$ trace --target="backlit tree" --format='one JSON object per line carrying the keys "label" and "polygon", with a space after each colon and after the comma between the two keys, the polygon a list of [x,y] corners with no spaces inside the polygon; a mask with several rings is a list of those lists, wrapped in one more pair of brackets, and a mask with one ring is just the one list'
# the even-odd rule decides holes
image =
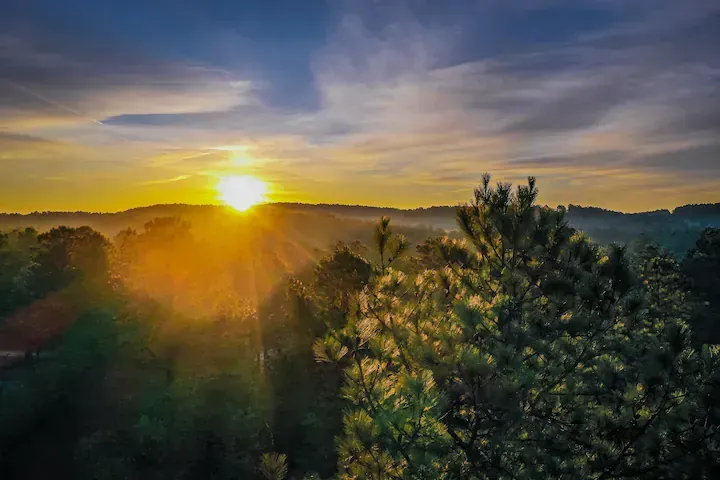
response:
{"label": "backlit tree", "polygon": [[486,175],[471,204],[457,208],[458,223],[467,240],[438,240],[437,249],[446,266],[410,278],[389,268],[359,296],[359,314],[315,345],[316,359],[341,363],[345,369],[344,395],[352,406],[346,413],[339,447],[342,478],[707,478],[718,463],[718,430],[709,421],[712,407],[703,401],[708,380],[719,364],[717,349],[693,350],[685,315],[672,304],[681,300],[669,292],[659,301],[630,269],[622,247],[599,248],[566,224],[563,209],[539,208],[534,178],[514,191],[507,183],[492,187]]}

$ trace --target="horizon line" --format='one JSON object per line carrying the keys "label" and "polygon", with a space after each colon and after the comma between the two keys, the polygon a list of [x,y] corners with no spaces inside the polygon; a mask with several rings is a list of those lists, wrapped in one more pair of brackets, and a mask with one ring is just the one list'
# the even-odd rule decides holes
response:
{"label": "horizon line", "polygon": [[[142,205],[113,211],[67,210],[36,210],[28,212],[14,212],[0,211],[0,215],[25,216],[40,214],[76,214],[99,215],[117,215],[135,210],[148,209],[155,207],[211,207],[231,209],[228,205],[213,203],[204,204],[182,203],[157,203],[159,204]],[[296,202],[280,201],[262,203],[255,206],[286,206],[341,207],[394,210],[401,212],[408,212],[444,208],[453,208],[468,202],[459,202],[454,205],[434,205],[425,207],[403,208],[398,207],[356,204]],[[585,208],[595,208],[609,212],[625,214],[642,214],[664,212],[672,214],[679,208],[688,206],[713,205],[720,205],[720,201],[713,203],[690,203],[676,206],[672,209],[662,208],[654,210],[632,211],[613,210],[593,205],[585,205],[569,203],[563,206],[567,208],[571,206]]]}

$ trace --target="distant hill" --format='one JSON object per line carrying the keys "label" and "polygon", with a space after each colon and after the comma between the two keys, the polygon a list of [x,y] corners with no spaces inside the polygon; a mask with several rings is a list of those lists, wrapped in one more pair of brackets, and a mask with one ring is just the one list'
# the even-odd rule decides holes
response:
{"label": "distant hill", "polygon": [[[681,206],[672,211],[660,210],[636,213],[624,213],[591,206],[568,205],[567,217],[572,225],[589,233],[594,231],[620,229],[628,233],[638,234],[646,231],[660,229],[681,230],[689,228],[701,228],[707,226],[720,226],[720,203],[714,204],[692,205]],[[453,231],[456,227],[454,206],[438,206],[414,209],[401,209],[385,207],[374,207],[350,205],[324,204],[316,205],[286,203],[277,205],[284,208],[324,213],[342,217],[373,221],[383,215],[390,216],[396,224],[402,224],[414,226],[425,226]]]}
{"label": "distant hill", "polygon": [[390,216],[394,223],[412,226],[422,226],[452,230],[456,228],[455,215],[455,206],[437,206],[425,208],[409,209],[403,209],[388,207],[376,207],[356,205],[322,204],[278,203],[278,207],[302,211],[310,211],[348,218],[370,221],[375,221],[382,216]]}
{"label": "distant hill", "polygon": [[214,216],[226,210],[224,207],[204,205],[169,204],[135,208],[119,212],[109,213],[73,212],[35,212],[28,214],[16,214],[0,213],[0,231],[18,228],[32,227],[40,231],[44,231],[59,225],[74,227],[87,225],[109,236],[113,236],[120,231],[126,228],[140,229],[147,222],[155,218],[173,216],[187,219],[198,218],[210,219]]}
{"label": "distant hill", "polygon": [[[606,243],[658,242],[677,254],[681,254],[692,246],[700,230],[707,226],[720,226],[720,203],[680,206],[672,211],[662,210],[634,213],[624,213],[590,206],[568,205],[567,218],[574,227],[584,231],[596,241]],[[37,212],[29,214],[0,214],[0,231],[29,227],[44,231],[58,225],[77,226],[88,225],[110,237],[127,228],[141,229],[146,222],[158,217],[176,216],[191,222],[201,232],[209,226],[222,225],[231,216],[236,214],[227,207],[212,205],[167,204],[136,208],[114,213],[62,212]],[[284,203],[275,203],[256,207],[251,215],[269,215],[276,218],[294,217],[304,215],[327,217],[335,217],[339,220],[376,221],[381,215],[390,216],[395,225],[436,229],[450,231],[456,229],[455,206],[438,206],[426,208],[407,209],[353,205]],[[365,227],[353,225],[352,231]]]}
{"label": "distant hill", "polygon": [[[0,232],[17,228],[31,227],[44,231],[58,225],[65,225],[73,227],[87,225],[111,237],[127,227],[139,229],[148,221],[158,217],[176,216],[189,221],[194,225],[207,223],[234,212],[227,207],[212,205],[164,204],[136,208],[114,213],[66,212],[35,212],[28,214],[0,213]],[[391,216],[394,223],[398,225],[431,227],[451,230],[455,228],[455,207],[445,206],[407,210],[392,208],[322,204],[275,203],[256,207],[255,212],[260,214],[264,211],[327,215],[341,218],[375,222],[382,215]]]}

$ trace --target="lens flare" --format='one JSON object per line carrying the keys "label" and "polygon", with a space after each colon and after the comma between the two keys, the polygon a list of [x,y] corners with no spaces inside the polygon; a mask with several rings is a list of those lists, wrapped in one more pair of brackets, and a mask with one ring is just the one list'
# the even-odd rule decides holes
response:
{"label": "lens flare", "polygon": [[229,206],[238,211],[245,211],[257,204],[267,201],[266,195],[268,190],[267,183],[253,176],[242,175],[244,176],[231,176],[222,178],[218,184],[217,189],[219,193],[219,199]]}

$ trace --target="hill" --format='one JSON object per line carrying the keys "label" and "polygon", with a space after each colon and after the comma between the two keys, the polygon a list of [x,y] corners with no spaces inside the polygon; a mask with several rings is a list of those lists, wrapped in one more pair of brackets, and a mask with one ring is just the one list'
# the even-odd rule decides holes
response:
{"label": "hill", "polygon": [[[194,234],[203,236],[203,232],[215,232],[218,225],[238,225],[251,219],[272,218],[274,230],[279,232],[288,227],[296,240],[304,244],[310,239],[313,248],[322,248],[335,241],[357,238],[358,232],[367,231],[367,222],[376,220],[381,216],[391,216],[394,224],[411,228],[452,230],[456,228],[454,206],[436,206],[427,208],[407,209],[353,205],[285,203],[274,203],[256,207],[250,214],[239,214],[224,206],[173,204],[141,207],[113,213],[67,212],[36,212],[29,214],[0,213],[0,231],[29,227],[44,231],[58,225],[75,227],[87,225],[111,238],[121,231],[128,228],[139,230],[150,220],[160,217],[178,217],[192,224]],[[601,243],[644,244],[652,241],[664,246],[677,255],[682,255],[692,245],[700,230],[707,226],[720,226],[720,204],[683,205],[671,211],[661,210],[636,213],[626,213],[589,206],[568,205],[567,218],[573,226],[585,232],[596,241]]]}
{"label": "hill", "polygon": [[[229,208],[215,205],[161,204],[110,213],[76,212],[35,212],[28,214],[0,213],[0,231],[31,226],[41,231],[60,224],[74,226],[88,225],[110,236],[125,228],[140,228],[145,222],[158,217],[175,216],[190,221],[196,220],[202,223],[227,214]],[[632,230],[641,231],[649,227],[683,227],[712,226],[720,224],[720,203],[708,204],[693,204],[676,207],[673,211],[661,210],[633,213],[627,213],[590,206],[568,205],[568,218],[579,229],[618,226]],[[406,209],[357,205],[287,203],[275,203],[256,207],[257,212],[272,210],[315,213],[359,220],[374,221],[381,216],[391,216],[395,224],[426,226],[448,230],[455,229],[455,206],[435,206],[426,208]]]}

